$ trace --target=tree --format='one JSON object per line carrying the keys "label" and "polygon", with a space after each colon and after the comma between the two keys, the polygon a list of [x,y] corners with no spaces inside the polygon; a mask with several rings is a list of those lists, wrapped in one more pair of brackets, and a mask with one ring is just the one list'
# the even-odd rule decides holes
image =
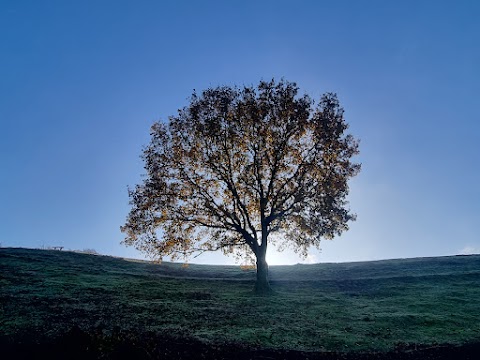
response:
{"label": "tree", "polygon": [[156,122],[151,129],[151,142],[143,151],[146,175],[142,183],[129,190],[131,209],[125,225],[120,229],[126,234],[125,243],[149,254],[176,257],[217,250],[242,256],[253,256],[256,260],[257,277],[255,287],[257,293],[270,292],[266,254],[269,242],[273,242],[281,249],[290,247],[305,258],[311,245],[319,247],[321,238],[330,239],[348,229],[347,223],[356,218],[347,208],[348,180],[359,172],[361,166],[350,159],[358,153],[358,142],[352,135],[344,133],[348,127],[343,116],[344,112],[335,94],[325,93],[316,105],[308,95],[299,96],[297,84],[283,80],[278,82],[272,81],[261,81],[257,87],[234,87],[224,86],[206,89],[199,95],[194,92],[188,105],[169,118],[168,123]]}

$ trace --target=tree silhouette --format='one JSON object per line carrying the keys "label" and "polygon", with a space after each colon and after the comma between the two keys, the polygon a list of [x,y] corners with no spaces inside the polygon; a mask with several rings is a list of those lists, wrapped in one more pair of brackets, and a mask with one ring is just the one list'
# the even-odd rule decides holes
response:
{"label": "tree silhouette", "polygon": [[123,242],[151,255],[176,257],[217,250],[256,258],[257,277],[255,288],[258,293],[270,292],[266,254],[269,241],[281,248],[290,247],[305,258],[311,245],[318,248],[322,238],[330,239],[348,229],[347,223],[356,217],[347,208],[348,180],[359,172],[361,165],[351,161],[352,156],[358,154],[358,141],[345,132],[348,127],[343,117],[344,113],[335,94],[325,93],[316,105],[308,95],[298,96],[298,86],[292,81],[261,81],[258,86],[241,88],[225,86],[207,89],[199,95],[194,92],[188,105],[169,119],[168,124],[159,121],[151,127],[151,142],[143,151],[146,173],[143,183],[129,190],[131,209],[125,225],[120,228],[127,235]]}

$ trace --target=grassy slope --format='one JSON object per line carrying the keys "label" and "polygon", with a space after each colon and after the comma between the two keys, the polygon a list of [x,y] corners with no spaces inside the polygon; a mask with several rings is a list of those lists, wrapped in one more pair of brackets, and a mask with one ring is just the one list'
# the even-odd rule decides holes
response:
{"label": "grassy slope", "polygon": [[17,337],[26,332],[35,332],[39,339],[51,338],[77,325],[82,329],[108,332],[116,329],[140,331],[165,331],[196,337],[208,342],[239,342],[270,347],[316,350],[386,350],[411,344],[451,343],[458,344],[480,340],[480,256],[429,258],[356,263],[284,266],[271,267],[272,285],[277,294],[269,298],[252,296],[254,273],[232,266],[191,265],[186,269],[177,264],[165,263],[161,265],[115,258],[65,252],[6,248],[0,250],[0,335]]}

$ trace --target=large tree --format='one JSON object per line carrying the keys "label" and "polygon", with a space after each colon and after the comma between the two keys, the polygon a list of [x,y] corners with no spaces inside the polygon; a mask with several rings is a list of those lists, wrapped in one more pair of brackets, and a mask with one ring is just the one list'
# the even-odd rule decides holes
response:
{"label": "large tree", "polygon": [[344,113],[335,94],[325,93],[317,104],[307,95],[299,96],[297,84],[282,80],[278,82],[262,80],[257,87],[246,86],[242,88],[226,86],[207,89],[200,94],[194,92],[188,105],[169,118],[168,123],[161,122],[154,123],[151,129],[151,142],[143,151],[146,175],[142,183],[129,190],[131,209],[125,225],[121,229],[126,235],[124,243],[156,256],[186,257],[199,252],[220,250],[256,258],[257,278],[255,288],[258,293],[270,292],[266,254],[269,242],[274,242],[280,249],[290,247],[302,256],[306,256],[311,245],[318,248],[322,238],[330,239],[348,229],[347,223],[356,217],[347,208],[348,180],[359,172],[361,166],[350,159],[358,153],[358,141],[346,132],[348,126],[344,119]]}

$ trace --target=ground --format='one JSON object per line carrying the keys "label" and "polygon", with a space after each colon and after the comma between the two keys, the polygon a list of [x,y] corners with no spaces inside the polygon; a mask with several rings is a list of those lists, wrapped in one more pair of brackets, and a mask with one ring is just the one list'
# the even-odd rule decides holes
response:
{"label": "ground", "polygon": [[13,354],[16,359],[42,353],[51,358],[114,358],[135,352],[135,358],[156,359],[220,358],[231,359],[337,359],[389,358],[405,359],[428,358],[435,359],[478,358],[480,337],[480,256],[470,256],[396,260],[360,263],[303,265],[271,267],[270,273],[275,295],[268,297],[253,296],[254,272],[234,267],[191,265],[187,268],[169,263],[158,264],[62,251],[49,251],[22,249],[0,249],[0,343],[4,355]]}

